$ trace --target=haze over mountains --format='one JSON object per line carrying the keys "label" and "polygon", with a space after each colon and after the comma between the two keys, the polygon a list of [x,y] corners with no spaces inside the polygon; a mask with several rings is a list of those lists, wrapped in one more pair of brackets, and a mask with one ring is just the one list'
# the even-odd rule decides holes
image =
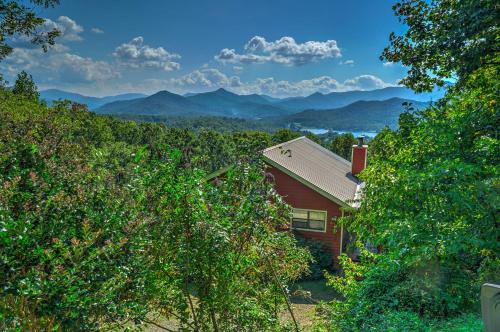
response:
{"label": "haze over mountains", "polygon": [[48,89],[40,92],[40,97],[45,100],[49,103],[59,100],[70,100],[82,104],[86,104],[90,109],[94,109],[111,102],[119,100],[126,100],[145,97],[147,96],[145,94],[137,93],[120,94],[120,95],[101,97],[94,97],[86,96],[79,94],[56,89]]}
{"label": "haze over mountains", "polygon": [[392,127],[396,126],[399,114],[404,111],[403,102],[410,102],[417,108],[422,108],[430,102],[438,100],[444,95],[444,90],[437,90],[430,93],[416,94],[411,90],[403,87],[390,87],[382,89],[363,91],[333,92],[328,94],[316,93],[306,97],[296,97],[281,99],[259,94],[239,95],[228,91],[221,88],[215,91],[200,93],[189,93],[184,96],[166,91],[161,91],[149,96],[138,94],[128,94],[101,98],[91,97],[68,93],[58,90],[47,90],[41,92],[41,96],[49,101],[61,98],[73,100],[81,103],[85,103],[97,113],[104,114],[133,116],[150,115],[165,117],[184,117],[209,116],[239,118],[270,122],[277,126],[287,126],[292,123],[305,127],[362,130],[378,130],[388,125]]}

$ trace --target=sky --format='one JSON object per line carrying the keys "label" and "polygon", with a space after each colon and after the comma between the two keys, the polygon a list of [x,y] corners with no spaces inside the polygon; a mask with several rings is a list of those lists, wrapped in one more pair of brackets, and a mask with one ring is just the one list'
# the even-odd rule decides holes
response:
{"label": "sky", "polygon": [[14,37],[11,43],[15,51],[0,64],[0,71],[11,82],[22,69],[28,71],[41,89],[56,88],[92,96],[102,96],[133,92],[150,94],[163,90],[180,93],[211,91],[221,87],[240,94],[258,93],[278,97],[303,96],[317,92],[326,93],[335,91],[368,90],[396,85],[406,72],[400,64],[379,61],[379,55],[387,45],[390,32],[402,33],[404,28],[392,12],[393,0],[287,0],[141,0],[62,0],[58,7],[47,9],[37,9],[36,13],[46,19],[41,31],[57,28],[62,32],[55,46],[46,53],[28,43],[22,36]]}

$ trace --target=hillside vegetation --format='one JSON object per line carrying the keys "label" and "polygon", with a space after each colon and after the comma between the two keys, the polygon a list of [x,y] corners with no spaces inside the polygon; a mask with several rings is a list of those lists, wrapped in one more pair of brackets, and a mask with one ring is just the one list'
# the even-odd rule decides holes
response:
{"label": "hillside vegetation", "polygon": [[[287,295],[284,288],[306,270],[309,257],[306,250],[298,248],[290,234],[276,231],[277,226],[288,223],[288,209],[270,189],[256,151],[286,136],[253,132],[222,135],[211,131],[194,132],[180,129],[168,129],[162,125],[121,121],[91,113],[77,105],[59,104],[53,107],[44,106],[35,99],[3,90],[0,94],[0,284],[0,330],[94,330],[148,322],[152,311],[174,317],[185,329],[208,330],[216,326],[224,331],[244,327],[259,330],[279,330],[283,324],[278,315],[286,309]],[[235,161],[244,162],[228,175],[226,181],[216,186],[203,181],[204,174]],[[197,304],[191,304],[195,295]]]}
{"label": "hillside vegetation", "polygon": [[346,256],[341,256],[344,276],[329,276],[329,284],[344,296],[344,300],[336,300],[324,307],[325,331],[481,331],[479,297],[481,284],[485,282],[500,283],[500,168],[500,109],[499,105],[500,77],[498,46],[499,27],[496,23],[498,15],[498,1],[423,1],[403,0],[394,5],[395,14],[409,27],[401,37],[391,33],[389,46],[384,50],[381,59],[387,61],[400,61],[410,69],[403,82],[416,91],[430,90],[436,85],[443,85],[448,77],[457,77],[456,84],[439,103],[413,114],[404,112],[400,117],[398,130],[383,130],[370,145],[371,155],[368,166],[361,176],[366,183],[360,209],[342,221],[347,230],[356,234],[359,248],[366,242],[381,245],[382,253],[374,254],[362,250],[361,263],[355,264]]}

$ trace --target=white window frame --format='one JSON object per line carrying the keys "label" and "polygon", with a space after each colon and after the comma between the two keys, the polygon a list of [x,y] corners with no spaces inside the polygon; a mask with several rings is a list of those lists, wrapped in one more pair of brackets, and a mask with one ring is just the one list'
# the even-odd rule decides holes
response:
{"label": "white window frame", "polygon": [[[327,229],[328,214],[326,210],[316,210],[312,209],[296,208],[292,208],[292,213],[290,219],[291,226],[290,224],[290,226],[292,230],[298,230],[306,232],[315,232],[326,233]],[[324,213],[324,224],[325,226],[323,230],[306,228],[293,227],[293,214],[295,210],[303,211],[307,212],[309,217],[309,212],[320,212]]]}

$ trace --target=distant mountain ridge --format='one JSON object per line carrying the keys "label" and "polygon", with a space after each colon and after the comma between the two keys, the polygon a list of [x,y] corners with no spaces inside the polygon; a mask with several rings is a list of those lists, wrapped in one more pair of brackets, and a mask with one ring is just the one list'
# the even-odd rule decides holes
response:
{"label": "distant mountain ridge", "polygon": [[96,112],[106,114],[124,114],[147,115],[178,116],[188,116],[203,115],[242,118],[252,118],[254,119],[271,116],[276,116],[288,114],[286,110],[274,105],[264,97],[255,94],[251,95],[239,95],[223,89],[219,89],[215,91],[184,96],[165,91],[161,91],[153,95],[143,98],[127,101],[118,101],[104,105],[96,110]]}
{"label": "distant mountain ridge", "polygon": [[119,100],[104,105],[94,110],[98,113],[105,114],[123,114],[146,115],[157,115],[180,116],[191,116],[203,113],[201,105],[194,103],[187,98],[167,91],[161,91],[149,96],[131,100]]}
{"label": "distant mountain ridge", "polygon": [[146,97],[146,94],[137,93],[133,93],[121,94],[112,96],[100,97],[95,97],[87,96],[79,94],[56,89],[49,89],[40,91],[40,95],[41,99],[45,100],[50,104],[58,100],[70,100],[78,103],[85,104],[90,108],[88,109],[94,109],[101,106],[106,104],[112,102],[119,100],[127,100]]}
{"label": "distant mountain ridge", "polygon": [[428,106],[429,102],[422,102],[399,98],[393,98],[380,101],[376,100],[368,101],[360,100],[343,107],[327,110],[307,110],[282,117],[273,119],[272,123],[277,126],[293,126],[297,125],[303,128],[316,128],[359,131],[378,131],[387,126],[393,128],[397,128],[399,115],[405,111],[404,103],[410,103],[414,109],[422,109]]}
{"label": "distant mountain ridge", "polygon": [[379,101],[396,98],[411,100],[422,102],[436,101],[444,95],[445,89],[436,89],[431,92],[418,94],[408,88],[402,87],[387,87],[387,88],[365,91],[357,91],[335,92],[324,94],[317,92],[306,97],[296,97],[283,101],[277,103],[278,106],[296,111],[300,111],[308,109],[331,109],[346,106],[355,102],[363,100],[368,101]]}
{"label": "distant mountain ridge", "polygon": [[[88,102],[90,108],[101,114],[122,115],[131,118],[135,116],[152,116],[164,118],[173,117],[218,117],[248,119],[268,122],[276,126],[288,126],[293,123],[303,127],[344,130],[379,130],[385,126],[396,127],[399,115],[404,111],[403,102],[409,102],[418,108],[425,107],[431,101],[436,101],[444,95],[446,89],[436,90],[429,93],[417,94],[405,87],[388,87],[388,88],[366,91],[331,92],[327,94],[315,93],[306,97],[294,97],[281,99],[259,94],[239,95],[221,88],[215,91],[200,93],[189,93],[181,95],[166,91],[161,91],[149,96],[138,94],[130,94],[100,98],[83,96],[58,90],[50,90],[42,91],[42,97],[50,99],[62,95],[66,98],[82,103]],[[107,100],[111,101],[100,105]]]}

